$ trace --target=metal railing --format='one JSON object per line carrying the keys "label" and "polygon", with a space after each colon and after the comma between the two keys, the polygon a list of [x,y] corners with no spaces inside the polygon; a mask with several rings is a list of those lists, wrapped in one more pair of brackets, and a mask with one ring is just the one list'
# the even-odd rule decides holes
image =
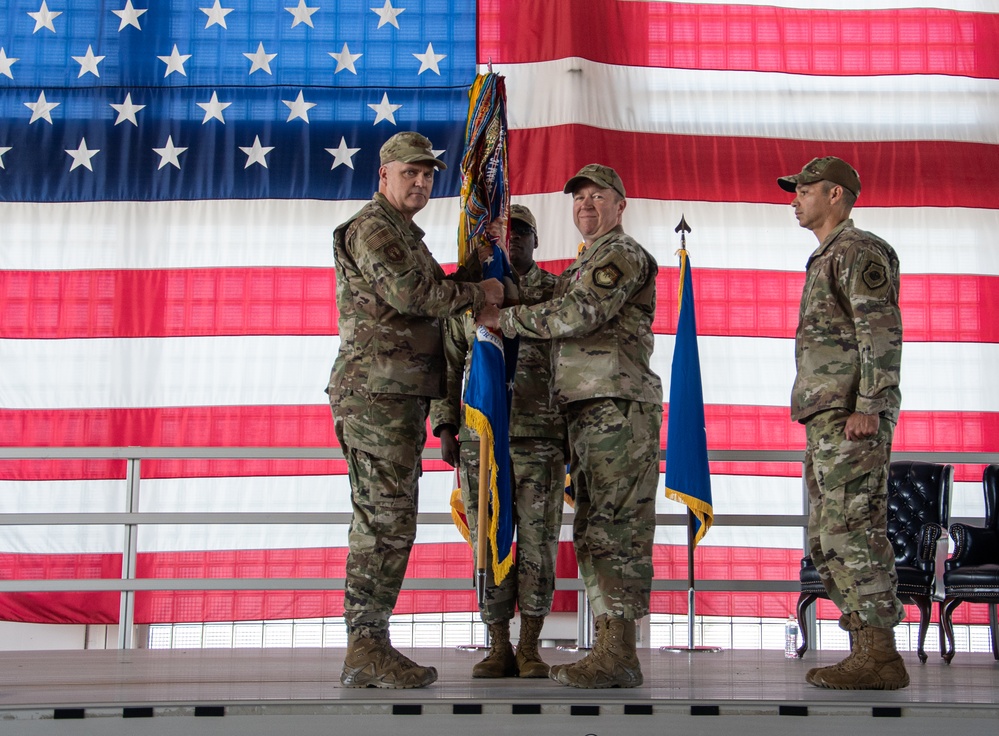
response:
{"label": "metal railing", "polygon": [[[147,460],[216,459],[282,459],[343,460],[340,448],[204,447],[0,447],[0,460],[19,460],[117,459],[126,461],[126,508],[123,512],[63,513],[0,513],[0,525],[115,525],[123,528],[124,540],[121,579],[34,579],[0,580],[0,592],[56,592],[113,591],[121,593],[118,648],[133,648],[135,591],[198,590],[326,590],[344,588],[344,578],[136,578],[138,527],[162,524],[273,524],[348,525],[352,514],[344,512],[140,512],[141,462]],[[798,580],[746,580],[716,579],[697,581],[699,591],[798,592]],[[772,516],[715,514],[714,526],[798,527],[805,531],[806,514]],[[973,452],[895,452],[891,459],[964,464],[984,464],[999,462],[998,454]],[[710,462],[802,462],[801,451],[765,451],[709,450]],[[409,590],[467,590],[467,580],[448,578],[406,578],[403,588]],[[652,591],[687,591],[689,582],[685,579],[654,579]],[[418,513],[418,525],[452,525],[450,513]],[[687,526],[687,514],[657,514],[656,526]],[[558,578],[555,590],[583,591],[581,579]],[[440,460],[439,450],[427,450],[425,459]],[[572,513],[565,513],[562,526],[572,526]],[[981,520],[955,517],[951,520],[977,523]],[[807,497],[803,496],[803,508],[807,508]]]}

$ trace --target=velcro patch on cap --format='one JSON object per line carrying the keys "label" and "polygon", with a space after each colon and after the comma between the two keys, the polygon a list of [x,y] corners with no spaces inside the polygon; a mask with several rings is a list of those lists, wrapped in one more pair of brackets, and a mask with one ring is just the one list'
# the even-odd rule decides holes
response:
{"label": "velcro patch on cap", "polygon": [[614,287],[623,275],[621,271],[615,264],[611,263],[596,269],[593,274],[593,283],[598,286],[604,288],[610,288]]}

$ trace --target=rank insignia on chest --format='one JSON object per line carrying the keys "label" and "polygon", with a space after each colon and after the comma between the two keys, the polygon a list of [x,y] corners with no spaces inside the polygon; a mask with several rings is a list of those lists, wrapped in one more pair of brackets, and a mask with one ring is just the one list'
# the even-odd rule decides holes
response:
{"label": "rank insignia on chest", "polygon": [[399,263],[403,261],[405,257],[405,255],[401,247],[398,244],[394,243],[385,247],[384,252],[387,260],[392,263]]}
{"label": "rank insignia on chest", "polygon": [[864,283],[872,290],[878,290],[886,284],[887,280],[887,273],[886,269],[882,264],[876,263],[870,263],[865,269],[862,275]]}
{"label": "rank insignia on chest", "polygon": [[596,285],[605,288],[610,288],[616,285],[622,274],[619,268],[613,264],[609,264],[594,271],[593,280]]}

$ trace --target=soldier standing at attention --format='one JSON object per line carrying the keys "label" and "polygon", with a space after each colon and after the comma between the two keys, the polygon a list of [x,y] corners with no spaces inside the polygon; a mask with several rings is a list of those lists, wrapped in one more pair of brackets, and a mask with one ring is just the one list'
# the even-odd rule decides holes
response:
{"label": "soldier standing at attention", "polygon": [[636,651],[636,620],[648,614],[653,571],[652,550],[655,525],[655,496],[658,485],[662,412],[662,384],[649,365],[654,346],[652,323],[655,313],[657,264],[653,257],[624,231],[621,224],[626,205],[625,188],[618,174],[608,166],[588,164],[566,183],[564,191],[573,195],[573,219],[584,241],[580,255],[558,278],[553,299],[537,305],[484,309],[478,321],[511,336],[553,340],[553,396],[566,416],[570,454],[570,470],[575,491],[574,543],[579,567],[595,617],[597,640],[591,653],[574,664],[553,666],[549,676],[564,685],[581,688],[637,687],[644,681]]}
{"label": "soldier standing at attention", "polygon": [[422,240],[424,232],[411,220],[429,201],[436,169],[447,168],[431,151],[431,141],[416,132],[401,132],[390,138],[380,149],[379,187],[372,200],[333,233],[340,346],[327,387],[337,436],[348,464],[353,515],[350,527],[344,604],[349,643],[340,682],[347,687],[413,688],[425,686],[437,680],[436,668],[417,665],[397,651],[388,640],[388,624],[403,581],[416,531],[418,487],[430,399],[443,396],[444,362],[440,320],[469,310],[476,314],[487,304],[502,304],[503,286],[497,279],[468,284],[447,278]]}
{"label": "soldier standing at attention", "polygon": [[803,474],[809,497],[808,549],[829,597],[841,609],[840,627],[852,633],[852,653],[836,665],[809,670],[805,681],[823,688],[891,690],[906,687],[910,680],[896,647],[893,630],[905,613],[898,596],[893,547],[887,537],[887,477],[894,428],[899,415],[902,330],[899,302],[899,261],[892,247],[879,237],[855,227],[850,214],[861,188],[858,174],[849,164],[835,157],[813,158],[799,174],[778,178],[780,187],[796,194],[791,204],[801,227],[811,230],[821,245],[809,256],[796,336],[796,376],[791,399],[791,419],[805,424],[807,441]]}
{"label": "soldier standing at attention", "polygon": [[[515,566],[498,586],[492,576],[492,564],[487,564],[486,601],[480,613],[490,632],[490,649],[487,657],[473,667],[473,678],[548,677],[549,671],[538,650],[539,636],[552,604],[555,582],[555,570],[565,485],[565,419],[551,403],[551,340],[521,339],[519,345],[510,421],[510,450],[517,540]],[[431,426],[440,438],[443,460],[460,469],[462,494],[473,552],[476,548],[479,459],[479,436],[461,421],[462,378],[468,375],[476,325],[469,313],[446,323],[445,350],[448,363],[447,398],[431,403]],[[552,298],[557,277],[536,265],[533,252],[538,246],[535,217],[526,206],[512,205],[510,213],[510,263],[519,276],[519,303],[536,304]],[[521,614],[520,638],[515,655],[510,642],[510,624],[517,605]]]}

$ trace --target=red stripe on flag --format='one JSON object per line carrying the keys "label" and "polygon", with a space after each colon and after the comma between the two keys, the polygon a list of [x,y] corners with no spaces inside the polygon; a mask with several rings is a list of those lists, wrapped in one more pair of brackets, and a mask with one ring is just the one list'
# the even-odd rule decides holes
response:
{"label": "red stripe on flag", "polygon": [[[147,409],[39,410],[0,410],[0,447],[337,447],[327,406],[258,406],[254,407],[202,407]],[[894,451],[999,452],[999,413],[902,411],[893,446]],[[804,427],[790,421],[788,408],[747,405],[709,405],[705,407],[709,450],[803,450]],[[141,469],[144,478],[345,474],[343,461],[325,460],[146,460]],[[126,476],[124,460],[0,460],[0,480],[122,479]],[[739,474],[796,475],[801,471],[785,463],[735,463],[713,466],[714,471]],[[427,471],[448,469],[442,462],[429,460],[424,466]],[[438,441],[430,435],[427,447],[438,448]],[[665,404],[664,428],[669,413]]]}
{"label": "red stripe on flag", "polygon": [[[714,70],[779,72],[805,75],[850,76],[932,74],[999,79],[999,56],[992,51],[999,46],[999,15],[926,8],[864,10],[815,10],[761,6],[589,0],[585,13],[578,11],[578,0],[479,0],[478,63],[528,63],[580,56],[596,62],[626,66]],[[581,43],[596,28],[615,43]]]}
{"label": "red stripe on flag", "polygon": [[[136,271],[20,271],[0,273],[0,311],[5,317],[0,329],[0,339],[55,339],[248,335],[338,335],[335,300],[323,291],[336,288],[332,272],[306,268],[261,269],[232,269]],[[804,272],[700,268],[694,273],[698,333],[702,335],[792,338],[795,332]],[[903,279],[901,298],[906,342],[999,342],[999,276],[906,274]],[[678,317],[677,292],[679,269],[661,264],[657,285],[659,303],[653,331],[659,334],[674,334]],[[538,264],[559,274],[571,261],[557,260]]]}
{"label": "red stripe on flag", "polygon": [[[802,253],[802,272],[713,269],[700,268],[693,273],[696,297],[696,310],[698,335],[793,338],[797,328],[799,304],[804,283],[804,264],[808,253]],[[993,276],[905,273],[902,278],[900,299],[906,342],[999,342],[999,278]],[[677,292],[679,277],[679,269],[661,267],[657,283],[658,302],[654,331],[659,334],[674,334],[678,318]]]}
{"label": "red stripe on flag", "polygon": [[[998,209],[999,202],[994,189],[994,171],[999,169],[999,146],[979,143],[932,141],[853,142],[656,134],[599,129],[581,124],[510,130],[511,190],[519,195],[561,191],[567,175],[592,161],[594,151],[600,151],[601,160],[613,165],[625,183],[629,197],[662,200],[788,204],[794,196],[778,188],[776,178],[800,171],[802,165],[816,156],[834,155],[851,162],[863,175],[862,205],[866,207],[956,207]],[[538,166],[529,157],[542,150],[547,160],[560,162],[558,166]]]}
{"label": "red stripe on flag", "polygon": [[43,271],[5,271],[0,277],[0,313],[4,314],[0,337],[43,339],[71,338],[251,335],[335,335],[338,317],[335,301],[334,269],[296,268],[216,268],[212,269]]}
{"label": "red stripe on flag", "polygon": [[[337,590],[269,591],[140,591],[136,593],[135,622],[140,624],[338,617],[343,614],[343,592]],[[343,578],[347,548],[285,550],[232,550],[139,554],[138,577],[179,578]],[[70,592],[66,593],[0,593],[0,620],[76,624],[117,624],[120,594],[112,592]],[[802,552],[792,549],[701,546],[695,564],[695,579],[796,580]],[[41,555],[1,554],[0,565],[9,579],[115,579],[120,577],[121,557],[115,554]],[[699,592],[697,613],[704,615],[786,617],[794,604],[796,593]],[[406,577],[472,578],[471,552],[465,543],[415,544]],[[396,614],[475,611],[474,591],[403,591],[394,610]],[[683,545],[655,545],[653,553],[656,580],[687,580],[686,549]],[[652,612],[673,613],[686,611],[686,592],[660,592],[652,594]],[[576,578],[576,564],[571,542],[561,542],[556,573],[561,579]],[[986,623],[988,611],[983,607],[963,606],[959,622]],[[553,611],[575,611],[576,594],[564,590],[556,593]],[[824,618],[838,618],[838,612],[819,612]]]}

